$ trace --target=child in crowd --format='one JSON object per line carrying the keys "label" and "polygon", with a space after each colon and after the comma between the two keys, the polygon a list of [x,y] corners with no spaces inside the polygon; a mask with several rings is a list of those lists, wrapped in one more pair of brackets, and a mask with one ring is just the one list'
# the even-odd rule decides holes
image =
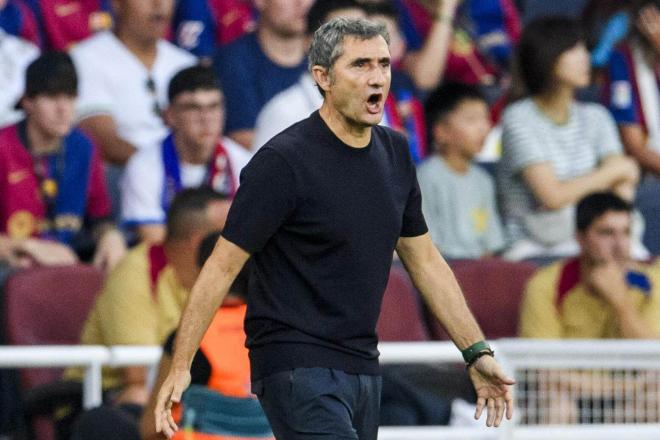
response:
{"label": "child in crowd", "polygon": [[418,177],[423,199],[423,211],[433,240],[447,258],[478,258],[490,255],[502,249],[504,243],[502,229],[496,207],[494,184],[491,177],[479,167],[473,164],[474,157],[480,152],[491,127],[488,107],[484,97],[475,86],[449,82],[436,90],[428,99],[426,105],[427,124],[429,128],[429,141],[437,151],[418,168]]}

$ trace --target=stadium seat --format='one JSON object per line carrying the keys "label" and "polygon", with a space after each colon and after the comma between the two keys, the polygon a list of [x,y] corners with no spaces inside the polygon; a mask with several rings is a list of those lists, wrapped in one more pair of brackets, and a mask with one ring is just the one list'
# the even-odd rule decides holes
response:
{"label": "stadium seat", "polygon": [[[527,262],[512,262],[493,258],[480,260],[455,260],[451,262],[451,266],[467,300],[469,306],[487,338],[492,339],[507,337],[515,337],[517,333],[520,304],[525,284],[536,268],[534,264]],[[445,340],[449,339],[444,329],[436,319],[432,318],[429,325],[433,339]]]}
{"label": "stadium seat", "polygon": [[422,341],[429,340],[429,332],[424,321],[418,294],[404,269],[396,264],[391,267],[389,280],[385,291],[379,320],[377,324],[377,332],[381,341]]}
{"label": "stadium seat", "polygon": [[545,0],[522,0],[520,3],[521,16],[523,24],[529,23],[531,21],[542,16],[559,15],[574,18],[579,18],[588,0],[555,0],[551,1]]}
{"label": "stadium seat", "polygon": [[[78,344],[82,327],[102,283],[103,274],[93,266],[76,265],[61,267],[41,267],[18,272],[9,277],[6,284],[6,308],[7,342],[11,345],[63,344]],[[23,385],[29,388],[56,380],[61,376],[61,370],[53,369],[32,369],[24,371],[22,377]]]}

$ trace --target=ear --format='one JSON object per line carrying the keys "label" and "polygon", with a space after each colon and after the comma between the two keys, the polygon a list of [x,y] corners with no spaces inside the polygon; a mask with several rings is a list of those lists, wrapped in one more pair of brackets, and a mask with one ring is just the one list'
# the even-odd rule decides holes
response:
{"label": "ear", "polygon": [[316,65],[312,67],[311,72],[315,82],[325,93],[329,92],[331,83],[330,73],[329,69],[327,69],[321,66]]}
{"label": "ear", "polygon": [[437,121],[433,126],[431,130],[432,137],[434,142],[439,145],[442,145],[446,143],[448,136],[447,125],[441,121]]}
{"label": "ear", "polygon": [[173,111],[174,112],[170,103],[162,112],[163,119],[167,126],[171,128],[172,128],[174,119]]}

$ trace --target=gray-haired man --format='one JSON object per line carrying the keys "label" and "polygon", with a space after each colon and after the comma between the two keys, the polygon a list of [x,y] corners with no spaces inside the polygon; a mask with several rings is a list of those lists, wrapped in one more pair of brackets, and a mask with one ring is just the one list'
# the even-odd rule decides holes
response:
{"label": "gray-haired man", "polygon": [[512,415],[511,379],[504,376],[467,307],[453,275],[431,241],[421,211],[421,199],[414,168],[404,137],[379,125],[390,84],[390,58],[385,28],[368,21],[338,18],[327,23],[315,33],[309,56],[311,72],[325,100],[320,110],[271,139],[243,170],[241,186],[231,209],[223,235],[193,288],[178,334],[172,368],[161,389],[155,413],[157,428],[170,437],[176,428],[170,410],[189,383],[188,367],[204,331],[234,278],[251,254],[253,262],[245,327],[250,351],[253,384],[277,439],[296,440],[317,438],[375,440],[377,436],[380,384],[375,327],[395,248],[416,284],[463,353],[478,394],[477,417],[485,405],[488,409],[487,424],[498,426],[504,414]]}

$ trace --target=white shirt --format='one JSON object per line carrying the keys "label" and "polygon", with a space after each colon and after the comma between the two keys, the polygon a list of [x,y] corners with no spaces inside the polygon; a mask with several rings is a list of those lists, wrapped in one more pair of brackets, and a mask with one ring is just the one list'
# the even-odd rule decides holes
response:
{"label": "white shirt", "polygon": [[39,54],[39,50],[36,46],[29,42],[20,38],[7,34],[0,28],[0,127],[6,126],[15,123],[23,117],[22,112],[15,109],[15,105],[22,96],[24,92],[25,82],[25,71],[27,67]]}
{"label": "white shirt", "polygon": [[[160,146],[153,148],[144,148],[132,156],[127,165],[120,184],[122,195],[121,206],[122,222],[132,225],[147,224],[163,224],[167,216],[162,207],[162,198],[165,182],[165,172],[162,157],[162,150]],[[227,153],[233,174],[235,188],[239,186],[239,174],[242,169],[249,161],[252,155],[245,149],[230,139],[226,137],[221,142]],[[194,188],[203,184],[206,177],[208,168],[206,164],[198,165],[180,163],[181,183],[183,188]]]}
{"label": "white shirt", "polygon": [[274,136],[295,123],[306,118],[321,107],[323,99],[310,73],[304,72],[297,83],[277,94],[262,108],[257,118],[255,126],[255,134],[252,146],[252,151],[256,151]]}
{"label": "white shirt", "polygon": [[[74,47],[71,52],[79,78],[78,115],[80,119],[96,115],[110,115],[117,124],[119,136],[139,149],[156,144],[167,135],[167,129],[162,119],[155,109],[157,104],[160,109],[164,109],[167,103],[167,91],[170,79],[179,71],[196,63],[196,57],[164,40],[158,41],[156,59],[150,72],[123,44],[111,31],[98,33]],[[150,91],[147,85],[149,78],[153,80],[155,92]]]}

